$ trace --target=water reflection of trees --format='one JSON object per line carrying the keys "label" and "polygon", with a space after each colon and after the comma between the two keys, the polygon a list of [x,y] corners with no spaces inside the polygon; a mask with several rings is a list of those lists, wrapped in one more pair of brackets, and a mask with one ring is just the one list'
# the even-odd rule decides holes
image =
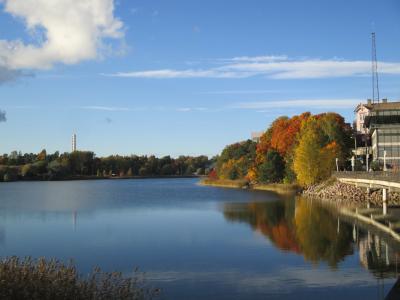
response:
{"label": "water reflection of trees", "polygon": [[334,269],[347,255],[353,254],[356,246],[359,251],[359,258],[361,265],[372,272],[376,278],[380,279],[398,276],[398,265],[400,244],[392,242],[388,244],[388,240],[375,233],[370,232],[367,228],[359,228],[349,220],[341,220],[336,212],[330,208],[322,206],[316,202],[299,198],[294,201],[289,199],[266,202],[230,203],[224,205],[224,215],[226,219],[235,222],[244,222],[266,237],[277,247],[282,250],[294,252],[302,255],[305,259],[314,263],[325,262]]}
{"label": "water reflection of trees", "polygon": [[280,249],[302,254],[304,258],[315,263],[322,261],[327,262],[331,267],[335,267],[346,255],[353,253],[352,232],[352,227],[347,224],[341,224],[339,232],[336,215],[335,217],[330,210],[320,207],[316,207],[311,202],[300,199],[294,201],[289,199],[277,201],[248,203],[237,204],[239,203],[226,204],[224,208],[224,215],[228,220],[248,223],[256,230],[261,233],[269,239]]}
{"label": "water reflection of trees", "polygon": [[295,218],[297,238],[303,254],[305,258],[314,262],[325,261],[332,267],[336,267],[337,263],[342,260],[345,256],[353,253],[352,232],[352,228],[349,224],[343,223],[338,223],[338,218],[328,208],[317,207],[308,201],[299,199],[296,203],[296,209]]}

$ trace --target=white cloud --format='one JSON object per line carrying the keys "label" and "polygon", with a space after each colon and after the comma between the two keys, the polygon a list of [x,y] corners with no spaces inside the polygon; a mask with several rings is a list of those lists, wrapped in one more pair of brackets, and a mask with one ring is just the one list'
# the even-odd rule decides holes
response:
{"label": "white cloud", "polygon": [[363,102],[359,99],[299,99],[295,100],[268,101],[245,102],[241,102],[237,103],[231,105],[230,108],[237,109],[250,109],[257,110],[260,112],[267,112],[268,109],[283,108],[305,107],[310,108],[354,108],[358,103]]}
{"label": "white cloud", "polygon": [[[245,56],[221,60],[223,64],[216,67],[212,67],[197,69],[185,69],[181,70],[171,69],[147,70],[128,72],[122,72],[111,74],[102,74],[105,75],[119,77],[146,78],[155,78],[159,79],[168,78],[246,78],[258,76],[262,76],[272,79],[300,79],[323,78],[345,77],[360,76],[369,76],[371,69],[371,61],[354,60],[328,59],[324,60],[318,59],[291,59],[284,55],[281,56],[257,56],[253,57]],[[379,73],[384,74],[400,74],[400,62],[378,62]]]}
{"label": "white cloud", "polygon": [[263,94],[276,93],[280,93],[283,91],[279,90],[223,90],[219,91],[212,91],[199,93],[199,94],[214,95],[220,95],[239,94]]}
{"label": "white cloud", "polygon": [[86,60],[98,58],[102,50],[108,49],[103,40],[107,38],[118,39],[123,38],[123,23],[114,16],[114,0],[81,0],[77,1],[65,0],[0,0],[4,5],[4,11],[23,21],[28,31],[36,36],[40,36],[36,43],[27,44],[20,40],[0,40],[0,66],[11,70],[26,69],[49,69],[56,63],[73,64]]}
{"label": "white cloud", "polygon": [[183,107],[181,108],[177,108],[177,111],[182,112],[188,112],[192,110],[190,107]]}
{"label": "white cloud", "polygon": [[230,59],[226,59],[229,61],[240,62],[263,62],[282,61],[286,60],[289,58],[285,55],[268,55],[264,56],[245,56],[235,57]]}
{"label": "white cloud", "polygon": [[180,107],[182,108],[177,108],[176,111],[181,112],[187,112],[200,111],[204,111],[208,110],[207,108],[203,107]]}
{"label": "white cloud", "polygon": [[[371,71],[371,63],[368,61],[352,61],[330,60],[315,60],[293,61],[287,60],[289,61],[285,61],[266,63],[240,63],[227,65],[221,68],[222,71],[236,72],[246,72],[254,75],[265,75],[274,79],[290,79],[313,78],[344,77],[369,75]],[[383,74],[400,74],[400,63],[395,63],[379,62],[379,72]]]}
{"label": "white cloud", "polygon": [[160,70],[155,70],[132,72],[122,72],[111,74],[102,74],[100,75],[115,77],[140,78],[154,78],[158,79],[173,78],[239,78],[248,77],[248,75],[244,73],[232,72],[223,72],[216,70],[195,70],[191,69],[185,70],[181,70],[162,69]]}
{"label": "white cloud", "polygon": [[132,109],[131,108],[123,107],[118,107],[100,106],[84,106],[79,108],[82,108],[80,109],[91,110],[108,111],[132,111]]}

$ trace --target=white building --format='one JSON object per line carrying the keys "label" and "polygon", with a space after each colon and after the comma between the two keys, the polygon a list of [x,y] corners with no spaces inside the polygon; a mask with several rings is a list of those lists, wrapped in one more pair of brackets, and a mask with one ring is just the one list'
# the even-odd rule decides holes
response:
{"label": "white building", "polygon": [[356,139],[357,139],[356,146],[357,146],[356,155],[362,155],[362,149],[368,150],[368,154],[372,154],[372,160],[381,162],[382,164],[386,157],[386,162],[389,166],[396,167],[400,167],[400,102],[388,102],[387,99],[383,99],[381,103],[372,103],[369,100],[367,104],[359,104],[355,110],[356,115],[355,120],[355,128],[357,132]]}
{"label": "white building", "polygon": [[366,134],[368,129],[364,127],[364,125],[365,117],[368,116],[372,108],[372,103],[370,99],[368,99],[367,104],[360,103],[356,108],[354,112],[355,112],[355,128],[357,133],[360,134]]}
{"label": "white building", "polygon": [[251,135],[251,140],[257,143],[259,142],[261,137],[263,134],[262,130],[261,132],[252,132]]}

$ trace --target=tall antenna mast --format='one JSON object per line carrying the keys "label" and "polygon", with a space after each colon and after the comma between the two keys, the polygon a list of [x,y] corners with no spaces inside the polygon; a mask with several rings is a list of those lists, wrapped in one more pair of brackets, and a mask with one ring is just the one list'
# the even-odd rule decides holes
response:
{"label": "tall antenna mast", "polygon": [[372,40],[372,95],[372,103],[379,103],[380,96],[379,95],[379,88],[378,71],[378,67],[376,51],[376,41],[375,32],[371,32]]}

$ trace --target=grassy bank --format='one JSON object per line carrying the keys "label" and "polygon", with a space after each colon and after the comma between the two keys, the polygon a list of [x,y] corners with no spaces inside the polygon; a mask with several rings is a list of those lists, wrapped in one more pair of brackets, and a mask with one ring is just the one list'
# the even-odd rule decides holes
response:
{"label": "grassy bank", "polygon": [[200,184],[203,185],[219,187],[232,188],[248,188],[249,184],[247,180],[230,180],[216,179],[212,179],[206,178],[202,180],[201,180]]}
{"label": "grassy bank", "polygon": [[281,194],[293,194],[301,191],[301,189],[298,185],[292,184],[251,184],[246,180],[230,180],[214,179],[210,179],[206,178],[201,181],[200,184],[210,186],[230,188],[247,188],[255,190],[270,191],[275,192]]}
{"label": "grassy bank", "polygon": [[301,187],[295,184],[280,184],[276,183],[274,184],[260,184],[252,185],[251,188],[255,190],[262,190],[275,192],[281,194],[294,194],[302,191]]}

